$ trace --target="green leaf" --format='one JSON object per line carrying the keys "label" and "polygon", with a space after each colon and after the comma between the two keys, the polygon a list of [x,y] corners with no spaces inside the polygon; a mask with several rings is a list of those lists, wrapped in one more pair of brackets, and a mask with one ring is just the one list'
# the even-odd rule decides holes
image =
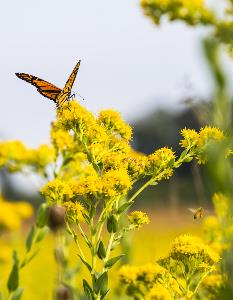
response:
{"label": "green leaf", "polygon": [[105,292],[107,293],[105,293],[101,296],[100,300],[104,300],[109,292],[110,289],[109,289]]}
{"label": "green leaf", "polygon": [[132,202],[128,202],[126,203],[125,203],[118,208],[117,213],[117,214],[121,214],[122,213],[133,204]]}
{"label": "green leaf", "polygon": [[19,268],[23,268],[25,266],[38,254],[40,250],[38,248],[33,254],[28,257],[21,263]]}
{"label": "green leaf", "polygon": [[116,233],[118,229],[118,222],[115,216],[113,215],[111,215],[107,220],[107,229],[109,233]]}
{"label": "green leaf", "polygon": [[107,292],[108,288],[108,272],[104,272],[94,283],[94,290],[96,294],[97,294],[101,293],[99,294],[103,295]]}
{"label": "green leaf", "polygon": [[183,158],[187,155],[188,151],[186,148],[181,154],[179,159],[182,160],[183,160]]}
{"label": "green leaf", "polygon": [[43,203],[39,208],[37,215],[36,221],[36,225],[39,227],[45,227],[43,226],[47,225],[48,217],[48,205],[47,203]]}
{"label": "green leaf", "polygon": [[85,233],[81,232],[81,234],[83,237],[87,245],[90,249],[92,248],[92,244],[88,237]]}
{"label": "green leaf", "polygon": [[11,300],[17,300],[21,299],[22,293],[23,295],[24,289],[22,288],[17,288],[17,290],[15,290],[11,297]]}
{"label": "green leaf", "polygon": [[90,265],[79,255],[78,255],[83,263],[88,269],[91,273],[92,269]]}
{"label": "green leaf", "polygon": [[9,292],[13,292],[14,291],[18,288],[19,278],[19,262],[16,251],[14,251],[13,254],[13,266],[7,282],[7,285]]}
{"label": "green leaf", "polygon": [[31,250],[35,235],[36,232],[35,227],[36,226],[32,226],[32,227],[28,235],[26,242],[26,247],[28,253],[30,250]]}
{"label": "green leaf", "polygon": [[106,251],[104,245],[102,241],[100,241],[98,247],[97,254],[100,259],[104,259],[106,256]]}
{"label": "green leaf", "polygon": [[174,157],[173,159],[171,159],[168,163],[167,167],[172,168],[174,165],[175,161]]}
{"label": "green leaf", "polygon": [[82,213],[82,215],[84,219],[87,224],[90,224],[90,219],[88,215],[84,213]]}
{"label": "green leaf", "polygon": [[192,156],[187,156],[185,160],[182,161],[186,162],[190,162],[194,159],[193,158]]}
{"label": "green leaf", "polygon": [[91,288],[87,281],[84,279],[83,282],[83,287],[85,294],[87,297],[87,298],[91,300],[92,299],[92,295],[93,293]]}
{"label": "green leaf", "polygon": [[124,254],[117,256],[110,259],[106,262],[105,267],[106,268],[111,268],[116,262],[122,258],[125,254]]}
{"label": "green leaf", "polygon": [[91,207],[90,213],[89,216],[90,214],[90,219],[92,219],[96,212],[96,208],[93,204]]}
{"label": "green leaf", "polygon": [[49,228],[46,226],[45,226],[41,228],[37,231],[36,239],[35,237],[35,242],[37,243],[44,239],[44,238],[47,234],[49,232]]}

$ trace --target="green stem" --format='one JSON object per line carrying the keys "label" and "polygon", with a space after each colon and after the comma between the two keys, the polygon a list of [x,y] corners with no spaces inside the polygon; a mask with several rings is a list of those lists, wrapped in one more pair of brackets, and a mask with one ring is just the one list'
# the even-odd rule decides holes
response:
{"label": "green stem", "polygon": [[157,179],[154,178],[152,178],[146,182],[142,187],[137,190],[137,192],[135,192],[135,194],[130,198],[128,202],[131,203],[133,203],[134,199],[147,187]]}

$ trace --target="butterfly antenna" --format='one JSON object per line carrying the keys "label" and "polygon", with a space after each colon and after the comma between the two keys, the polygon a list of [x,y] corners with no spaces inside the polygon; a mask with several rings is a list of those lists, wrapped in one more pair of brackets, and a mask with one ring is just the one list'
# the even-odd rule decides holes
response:
{"label": "butterfly antenna", "polygon": [[74,94],[79,96],[84,102],[85,100],[78,92],[74,91]]}

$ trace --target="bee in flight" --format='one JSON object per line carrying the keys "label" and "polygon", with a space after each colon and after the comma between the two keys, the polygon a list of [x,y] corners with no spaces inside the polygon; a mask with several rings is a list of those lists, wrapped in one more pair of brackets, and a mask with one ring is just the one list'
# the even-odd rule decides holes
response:
{"label": "bee in flight", "polygon": [[188,208],[190,212],[191,211],[193,214],[193,218],[196,219],[200,219],[204,217],[205,211],[204,213],[204,208],[202,207],[200,207],[196,209]]}
{"label": "bee in flight", "polygon": [[16,76],[21,79],[31,84],[37,88],[37,91],[45,97],[55,102],[58,108],[60,107],[74,95],[71,95],[71,90],[75,80],[78,71],[80,66],[81,60],[79,60],[69,77],[63,89],[61,89],[58,87],[46,81],[35,76],[24,73],[15,73]]}

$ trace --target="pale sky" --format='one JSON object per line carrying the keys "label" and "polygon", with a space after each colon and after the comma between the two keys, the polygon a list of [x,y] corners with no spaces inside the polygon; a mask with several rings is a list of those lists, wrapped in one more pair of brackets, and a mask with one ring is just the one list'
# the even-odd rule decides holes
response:
{"label": "pale sky", "polygon": [[25,72],[42,78],[62,88],[77,61],[82,60],[80,68],[74,87],[85,99],[84,105],[95,112],[105,108],[113,108],[120,111],[125,119],[129,121],[139,117],[146,112],[158,106],[164,106],[180,107],[179,101],[184,91],[182,87],[185,78],[189,78],[193,84],[195,93],[201,96],[207,96],[210,90],[210,82],[207,69],[201,57],[201,50],[200,39],[207,33],[204,28],[194,29],[178,23],[168,24],[164,22],[160,27],[156,27],[143,13],[139,5],[139,1],[133,0],[120,0],[116,1],[108,0],[89,1],[75,0],[41,0],[37,1],[25,0],[8,0],[1,3],[0,23],[1,37],[0,73],[1,85],[0,137],[4,139],[20,139],[30,146],[34,146],[49,141],[49,125],[55,116],[55,107],[52,101],[41,96],[34,87],[18,79],[13,73],[18,72]]}

